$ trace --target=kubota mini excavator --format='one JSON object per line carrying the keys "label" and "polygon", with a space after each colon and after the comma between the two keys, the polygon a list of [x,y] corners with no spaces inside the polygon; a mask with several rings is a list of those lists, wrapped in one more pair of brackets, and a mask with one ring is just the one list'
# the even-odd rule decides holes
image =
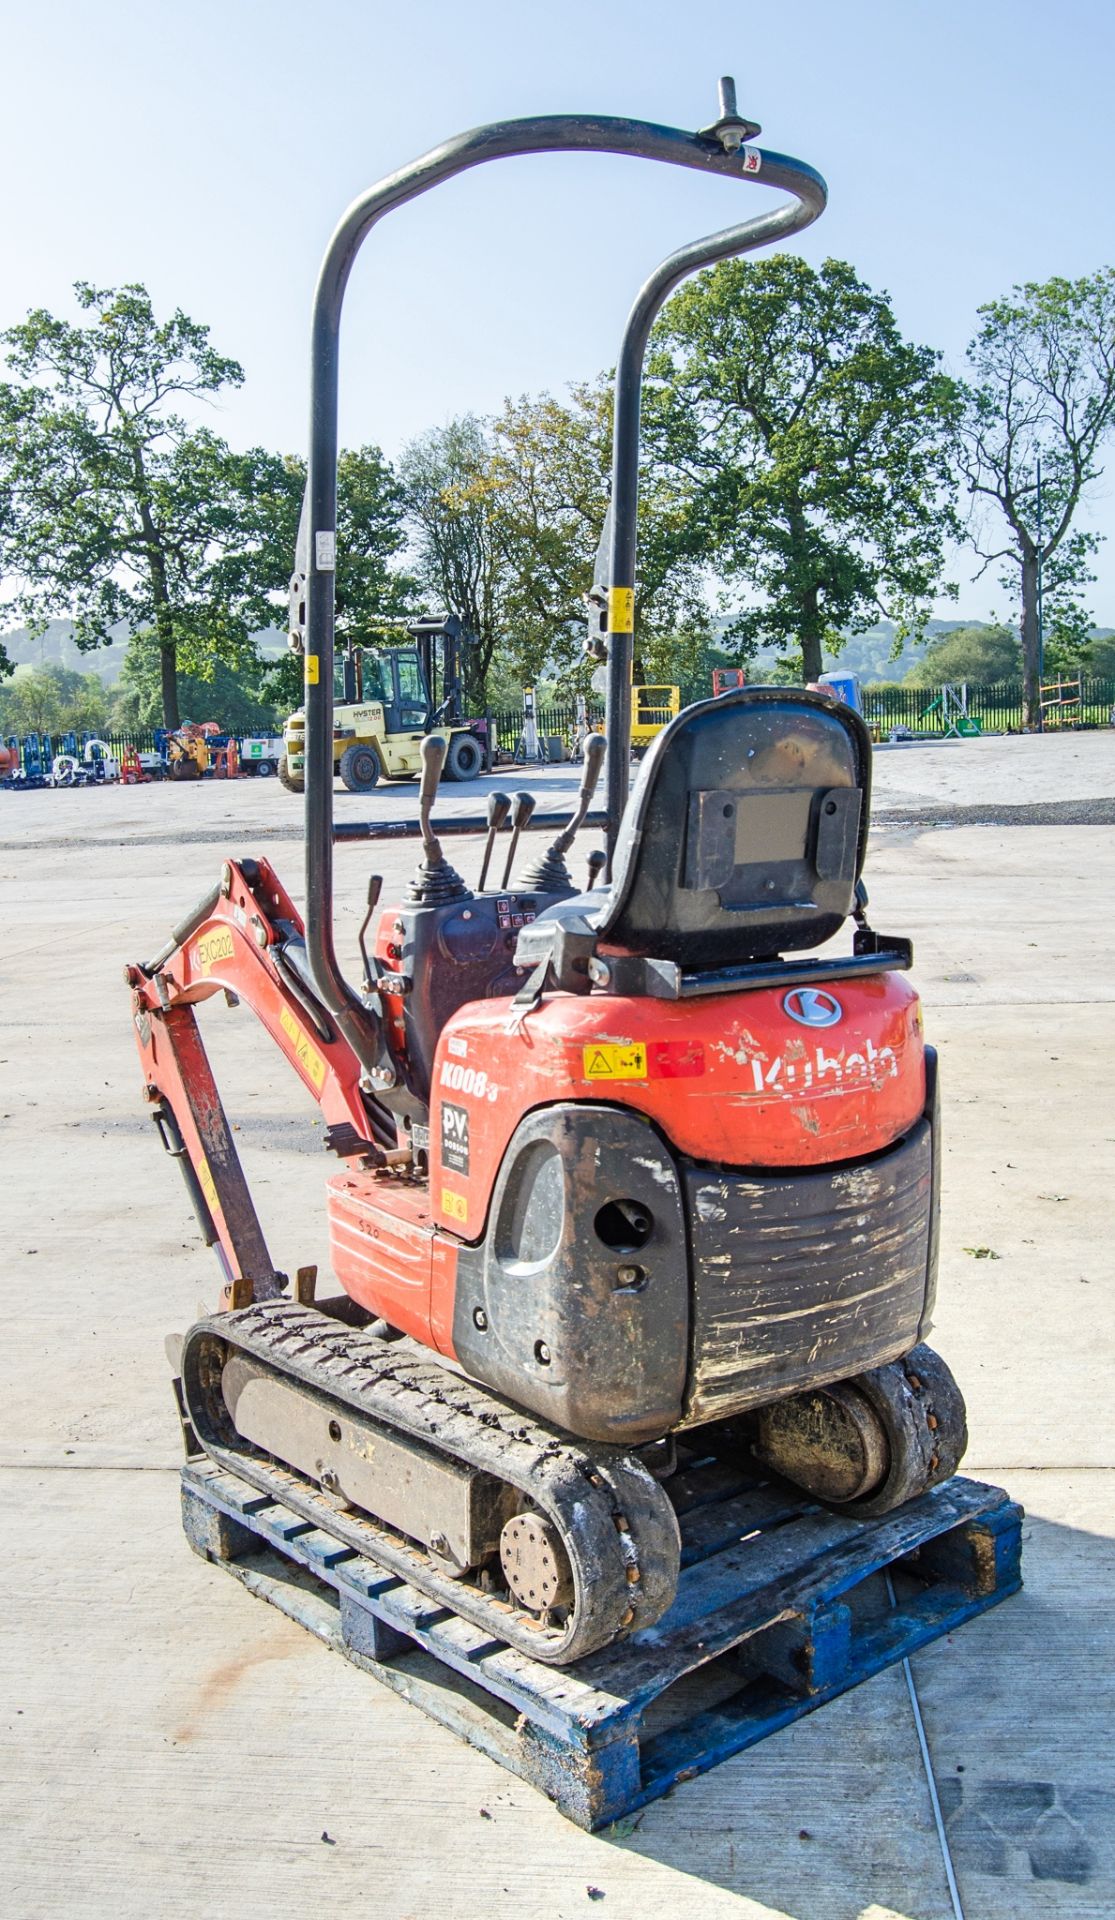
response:
{"label": "kubota mini excavator", "polygon": [[[679,1567],[671,1479],[678,1460],[749,1453],[820,1500],[855,1515],[883,1513],[954,1473],[965,1443],[963,1404],[946,1366],[923,1342],[934,1297],[940,1156],[935,1058],[924,1042],[908,942],[869,929],[863,883],[872,751],[861,717],[826,694],[764,686],[734,690],[683,710],[652,743],[627,798],[640,377],[649,326],[669,291],[694,269],[799,231],[823,210],[825,186],[808,166],[760,148],[724,82],[719,119],[701,133],[585,116],[500,123],[452,140],[374,189],[346,213],[327,251],[315,301],[308,503],[291,603],[306,676],[306,920],[266,859],[237,858],[151,962],[127,969],[148,1102],[223,1268],[221,1307],[184,1336],[177,1390],[190,1444],[502,1641],[556,1665],[650,1625],[671,1605]],[[398,837],[399,826],[332,822],[332,691],[338,329],[344,286],[358,246],[380,217],[460,170],[500,156],[567,149],[615,152],[790,191],[790,200],[668,257],[637,295],[618,358],[608,593],[606,810],[589,813],[605,743],[590,738],[573,820],[533,811],[492,795],[487,818],[431,819],[444,743],[427,740],[420,804],[421,861],[403,898],[384,907],[371,880],[358,990],[343,977],[333,943],[333,845]],[[199,1036],[194,1007],[222,990],[249,1003],[322,1109],[339,1166],[326,1188],[333,1263],[342,1294],[316,1302],[310,1269],[291,1283],[273,1267]],[[566,860],[579,827],[604,827],[607,865],[598,883],[578,892]],[[475,887],[451,866],[442,839],[488,828]],[[514,866],[520,830],[550,830],[548,850]],[[501,845],[509,847],[498,884],[486,884]],[[828,947],[850,920],[850,951]]]}

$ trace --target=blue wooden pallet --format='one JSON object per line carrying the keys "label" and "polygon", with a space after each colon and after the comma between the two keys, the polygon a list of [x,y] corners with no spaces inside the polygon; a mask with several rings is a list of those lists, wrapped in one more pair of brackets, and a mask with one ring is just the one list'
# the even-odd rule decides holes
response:
{"label": "blue wooden pallet", "polygon": [[[595,1831],[768,1735],[1004,1599],[1020,1587],[1021,1510],[999,1489],[958,1477],[883,1519],[858,1522],[821,1510],[784,1483],[712,1461],[670,1482],[683,1534],[682,1571],[675,1605],[655,1627],[562,1670],[533,1662],[425,1596],[328,1532],[329,1504],[302,1480],[290,1481],[304,1512],[296,1512],[207,1461],[194,1459],[182,1469],[183,1522],[191,1545],[348,1658],[549,1796],[579,1826]],[[305,1517],[320,1499],[322,1526]]]}

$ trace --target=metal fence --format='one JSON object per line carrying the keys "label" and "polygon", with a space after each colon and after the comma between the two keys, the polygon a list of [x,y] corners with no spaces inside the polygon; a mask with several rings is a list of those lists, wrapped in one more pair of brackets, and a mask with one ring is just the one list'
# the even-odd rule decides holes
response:
{"label": "metal fence", "polygon": [[[944,736],[950,723],[937,689],[899,686],[867,688],[863,694],[865,717],[878,737],[882,738],[899,726],[921,737]],[[1021,679],[986,686],[966,685],[966,713],[985,732],[1020,731],[1024,724],[1024,697]],[[1045,713],[1046,728],[1109,726],[1115,713],[1115,678],[1080,678],[1078,700],[1070,698]],[[581,709],[576,703],[554,704],[537,709],[535,719],[541,756],[549,759],[549,742],[560,741],[564,752],[572,750],[585,719],[591,726],[604,721],[603,703],[593,700]],[[526,716],[522,709],[507,708],[490,713],[495,745],[514,756],[522,750]],[[158,751],[166,737],[163,729],[114,728],[98,736],[116,758],[127,745],[142,751]],[[18,742],[21,748],[34,742],[47,765],[56,753],[74,750],[74,734],[34,735]],[[79,748],[88,735],[76,736]]]}
{"label": "metal fence", "polygon": [[[864,713],[869,724],[883,739],[893,728],[902,727],[917,735],[943,736],[950,726],[938,688],[895,686],[864,689]],[[1024,685],[1020,679],[992,685],[966,685],[966,713],[985,733],[1021,730],[1025,723]],[[1079,702],[1069,700],[1059,710],[1046,711],[1046,728],[1057,726],[1096,727],[1110,725],[1115,705],[1115,678],[1081,678]],[[573,745],[578,729],[578,708],[571,703],[540,707],[535,716],[540,747],[544,755],[549,738],[560,738],[567,750]],[[506,709],[492,713],[496,744],[502,749],[514,754],[522,743],[525,716],[522,710]],[[589,702],[586,714],[590,724],[603,720],[603,704]]]}
{"label": "metal fence", "polygon": [[[866,688],[863,695],[865,718],[884,736],[894,727],[904,727],[916,734],[943,735],[949,725],[938,688],[895,687]],[[986,686],[966,684],[966,713],[986,732],[1020,731],[1025,723],[1024,691],[1021,679]],[[1080,678],[1080,701],[1068,700],[1059,709],[1046,710],[1045,725],[1050,729],[1056,726],[1092,727],[1109,725],[1115,705],[1115,678]]]}

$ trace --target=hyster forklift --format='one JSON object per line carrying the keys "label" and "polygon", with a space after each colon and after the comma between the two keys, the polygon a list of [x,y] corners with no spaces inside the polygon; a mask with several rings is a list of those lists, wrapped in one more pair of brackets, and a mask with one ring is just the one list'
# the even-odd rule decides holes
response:
{"label": "hyster forklift", "polygon": [[[501,123],[452,139],[355,202],[328,247],[315,301],[305,579],[305,919],[267,859],[236,857],[152,960],[127,970],[148,1104],[222,1268],[221,1303],[176,1345],[177,1394],[189,1445],[270,1498],[505,1645],[557,1666],[649,1627],[671,1607],[679,1574],[678,1471],[695,1458],[754,1459],[845,1516],[882,1515],[954,1474],[966,1441],[963,1403],[945,1364],[924,1344],[936,1283],[940,1155],[935,1054],[924,1042],[909,941],[870,930],[863,881],[872,753],[861,717],[824,693],[758,685],[697,702],[674,717],[649,747],[628,797],[640,374],[651,322],[670,291],[693,270],[798,232],[823,210],[824,183],[808,166],[761,148],[724,82],[718,121],[697,134],[620,118],[560,117]],[[572,149],[626,154],[793,196],[666,259],[636,296],[617,364],[609,591],[606,807],[590,812],[606,741],[589,739],[573,818],[521,807],[502,841],[506,806],[469,818],[432,819],[444,740],[424,739],[416,872],[386,906],[373,876],[360,938],[362,984],[349,984],[334,948],[333,846],[398,838],[398,823],[333,822],[333,599],[339,321],[344,287],[358,247],[380,217],[461,170],[501,156]],[[272,1263],[196,1026],[195,1006],[222,992],[251,1006],[322,1110],[337,1169],[326,1185],[332,1261],[341,1294],[318,1299],[313,1268],[289,1280]],[[581,890],[566,860],[578,829],[603,828],[606,863]],[[443,841],[488,827],[483,861],[472,883],[451,865]],[[549,830],[545,851],[514,865],[521,828]]]}
{"label": "hyster forklift", "polygon": [[[411,779],[422,771],[422,739],[435,731],[445,742],[445,779],[464,782],[477,776],[489,762],[486,720],[465,718],[463,654],[475,641],[456,614],[427,616],[402,624],[410,639],[410,646],[369,648],[351,642],[336,659],[334,670],[342,700],[333,707],[334,768],[350,792],[370,792],[382,777]],[[303,708],[288,718],[278,776],[289,791],[304,792],[306,712]],[[302,653],[304,618],[304,574],[297,572],[292,585],[292,647]]]}

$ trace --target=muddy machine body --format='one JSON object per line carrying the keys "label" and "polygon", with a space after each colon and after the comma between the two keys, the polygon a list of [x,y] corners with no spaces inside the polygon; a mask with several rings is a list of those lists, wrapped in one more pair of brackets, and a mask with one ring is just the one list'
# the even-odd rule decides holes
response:
{"label": "muddy machine body", "polygon": [[[127,970],[148,1101],[223,1269],[220,1310],[191,1328],[178,1352],[180,1406],[191,1443],[265,1493],[329,1495],[333,1531],[431,1597],[545,1663],[564,1664],[660,1619],[675,1593],[680,1545],[670,1486],[695,1458],[753,1456],[824,1502],[864,1516],[886,1512],[954,1473],[965,1442],[963,1404],[946,1366],[925,1344],[935,1284],[939,1161],[936,1067],[908,976],[910,942],[869,928],[862,875],[870,809],[870,744],[860,716],[826,695],[789,688],[741,688],[683,710],[651,743],[628,796],[640,374],[651,321],[673,286],[696,268],[794,233],[822,211],[825,187],[809,167],[759,148],[723,82],[720,119],[700,134],[589,117],[505,123],[450,141],[355,204],[330,243],[315,303],[310,473],[292,604],[306,667],[306,918],[265,859],[228,860],[219,881],[151,962]],[[530,795],[491,796],[486,816],[433,819],[445,741],[424,741],[418,865],[405,897],[387,905],[371,879],[358,986],[344,978],[333,943],[334,847],[399,837],[400,827],[332,821],[337,334],[344,286],[357,248],[380,216],[461,169],[504,155],[564,148],[618,152],[788,190],[789,201],[669,257],[638,294],[619,354],[607,596],[608,730],[588,740],[574,817],[543,815]],[[280,1275],[272,1263],[200,1040],[194,1007],[221,990],[249,1003],[321,1109],[337,1167],[327,1186],[331,1257],[341,1294],[317,1300],[314,1274]],[[488,831],[475,886],[453,867],[444,842]],[[575,834],[604,835],[580,887],[569,868]],[[519,836],[546,832],[537,854]]]}

